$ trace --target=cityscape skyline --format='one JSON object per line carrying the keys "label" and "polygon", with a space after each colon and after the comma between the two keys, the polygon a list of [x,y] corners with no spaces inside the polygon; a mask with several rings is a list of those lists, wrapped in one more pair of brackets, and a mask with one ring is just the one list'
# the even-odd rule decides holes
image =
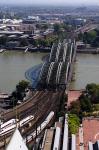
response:
{"label": "cityscape skyline", "polygon": [[92,1],[94,0],[83,0],[83,3],[82,0],[73,0],[73,3],[72,1],[62,0],[49,0],[51,1],[46,0],[42,0],[42,3],[41,0],[35,0],[37,1],[29,0],[20,0],[22,1],[18,0],[17,1],[15,0],[8,0],[10,1],[6,0],[2,0],[4,1],[0,1],[0,4],[26,4],[41,5],[73,5],[71,6],[76,5],[99,5],[99,1],[97,0]]}

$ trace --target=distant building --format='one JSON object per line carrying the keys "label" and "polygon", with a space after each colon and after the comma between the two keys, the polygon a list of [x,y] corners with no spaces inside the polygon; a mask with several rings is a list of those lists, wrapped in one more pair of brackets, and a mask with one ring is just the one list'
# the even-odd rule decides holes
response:
{"label": "distant building", "polygon": [[81,26],[85,24],[86,23],[86,19],[79,18],[75,18],[71,19],[72,18],[68,19],[68,17],[65,21],[65,23],[72,25]]}
{"label": "distant building", "polygon": [[77,25],[84,25],[86,23],[86,19],[78,18],[76,19],[74,19],[74,24]]}
{"label": "distant building", "polygon": [[38,21],[36,22],[40,21],[40,20],[39,16],[28,16],[28,19],[35,21]]}

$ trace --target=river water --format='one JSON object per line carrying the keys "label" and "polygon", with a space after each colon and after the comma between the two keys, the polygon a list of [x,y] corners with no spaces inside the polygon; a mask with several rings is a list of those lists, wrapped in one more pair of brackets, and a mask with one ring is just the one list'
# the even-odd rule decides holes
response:
{"label": "river water", "polygon": [[[6,51],[8,52],[0,53],[0,92],[12,92],[15,88],[16,85],[20,80],[25,79],[25,72],[30,68],[34,66],[42,63],[42,58],[47,54],[41,53],[29,53],[11,51]],[[99,55],[85,54],[77,54],[76,62],[74,68],[75,76],[74,74],[75,81],[71,83],[71,89],[77,89],[75,90],[84,89],[86,85],[86,84],[94,82],[95,83],[99,83]]]}
{"label": "river water", "polygon": [[72,81],[71,88],[72,89],[77,89],[75,90],[84,89],[86,85],[86,84],[91,83],[95,83],[99,84],[99,55],[89,54],[77,54],[77,56],[76,60],[77,60],[74,67],[74,73],[75,71],[74,77],[75,81],[73,83]]}
{"label": "river water", "polygon": [[32,53],[26,52],[28,53],[21,52],[17,51],[19,52],[11,51],[7,51],[3,53],[0,53],[0,92],[12,92],[15,88],[16,84],[21,80],[24,80],[25,78],[25,74],[26,70],[27,70],[32,67],[34,66],[42,63],[42,58],[47,54],[41,53]]}

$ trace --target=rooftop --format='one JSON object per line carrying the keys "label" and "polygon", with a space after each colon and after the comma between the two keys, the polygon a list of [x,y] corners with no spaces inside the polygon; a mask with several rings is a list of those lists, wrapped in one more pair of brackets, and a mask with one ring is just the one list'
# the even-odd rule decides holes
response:
{"label": "rooftop", "polygon": [[25,143],[24,142],[24,141],[18,129],[16,129],[8,145],[6,150],[28,150],[28,149]]}
{"label": "rooftop", "polygon": [[52,142],[54,131],[53,129],[48,129],[46,134],[46,138],[44,146],[44,150],[50,150],[51,148]]}
{"label": "rooftop", "polygon": [[78,100],[78,99],[82,93],[82,91],[76,90],[72,90],[68,92],[68,101],[67,106],[70,106],[71,102]]}
{"label": "rooftop", "polygon": [[84,118],[82,123],[83,127],[84,142],[84,144],[85,150],[88,150],[88,145],[89,141],[93,143],[95,143],[98,139],[99,141],[99,118],[96,118],[91,117],[87,118]]}

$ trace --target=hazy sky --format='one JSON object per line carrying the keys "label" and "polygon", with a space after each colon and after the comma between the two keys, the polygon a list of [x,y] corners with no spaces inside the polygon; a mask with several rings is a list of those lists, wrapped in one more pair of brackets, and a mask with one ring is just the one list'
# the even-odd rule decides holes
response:
{"label": "hazy sky", "polygon": [[99,0],[0,0],[0,3],[5,3],[3,4],[7,3],[5,4],[16,3],[18,4],[19,3],[23,4],[21,3],[26,4],[26,3],[29,4],[55,4],[53,5],[57,4],[56,5],[62,4],[60,5],[69,4],[73,4],[71,5],[75,4],[73,5],[78,4],[84,4],[82,5],[90,4],[90,5],[94,4],[98,5],[97,4],[99,5]]}

